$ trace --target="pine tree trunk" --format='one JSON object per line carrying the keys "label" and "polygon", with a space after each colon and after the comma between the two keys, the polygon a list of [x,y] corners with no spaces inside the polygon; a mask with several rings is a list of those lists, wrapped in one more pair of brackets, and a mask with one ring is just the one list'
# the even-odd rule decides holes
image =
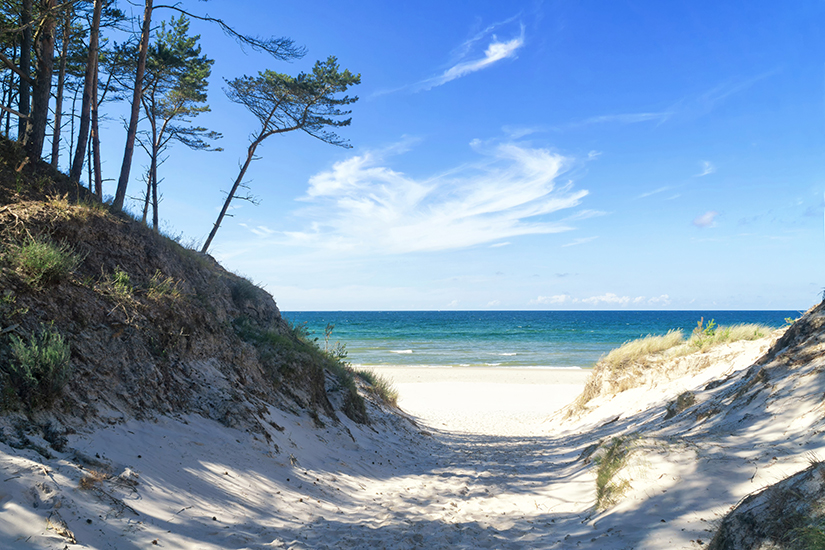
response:
{"label": "pine tree trunk", "polygon": [[[21,26],[24,26],[21,36],[19,66],[20,70],[26,75],[30,75],[31,71],[32,27],[31,28],[32,16],[32,0],[23,0],[21,11]],[[18,111],[24,115],[29,115],[30,109],[30,83],[21,77],[19,83],[18,106]],[[18,133],[17,137],[18,141],[22,141],[25,136],[27,120],[21,117],[18,121]]]}
{"label": "pine tree trunk", "polygon": [[156,147],[154,152],[153,152],[151,184],[152,194],[153,220],[153,228],[156,233],[159,232],[158,196],[157,189],[158,185],[157,174],[157,156],[159,153]]}
{"label": "pine tree trunk", "polygon": [[142,223],[145,224],[147,223],[149,204],[150,206],[151,188],[151,176],[152,172],[151,167],[147,173],[147,183],[144,200],[144,203],[142,211]]}
{"label": "pine tree trunk", "polygon": [[72,7],[69,7],[64,15],[60,65],[58,75],[56,93],[55,115],[52,142],[51,165],[56,169],[58,168],[60,148],[60,138],[62,127],[62,118],[63,98],[65,83],[65,77],[67,64],[68,46],[70,38],[70,34],[72,14]]}
{"label": "pine tree trunk", "polygon": [[75,122],[77,117],[76,113],[76,109],[77,97],[79,89],[75,88],[72,100],[72,107],[70,119],[70,129],[69,152],[69,157],[71,158],[75,157],[73,153],[75,145]]}
{"label": "pine tree trunk", "polygon": [[[12,94],[11,85],[13,81],[12,77],[13,73],[9,70],[3,82],[3,89],[2,104],[11,108],[11,98]],[[4,135],[8,140],[8,118],[9,114],[7,111],[3,111],[0,115],[0,127],[2,127],[3,117],[5,116],[7,120],[6,125],[7,127]]]}
{"label": "pine tree trunk", "polygon": [[103,0],[95,0],[92,24],[90,32],[88,59],[84,79],[84,87],[81,107],[80,122],[74,159],[71,166],[70,177],[78,182],[81,177],[89,134],[92,92],[97,67],[95,62],[99,43],[99,27]]}
{"label": "pine tree trunk", "polygon": [[96,68],[94,78],[94,83],[92,97],[91,125],[92,143],[92,152],[94,171],[94,193],[98,200],[102,202],[103,193],[102,188],[102,171],[100,149],[99,122],[98,83],[99,72],[97,68],[99,60],[99,51],[95,61]]}
{"label": "pine tree trunk", "polygon": [[150,37],[153,0],[145,0],[145,7],[143,25],[139,53],[137,71],[131,108],[131,113],[122,165],[114,200],[112,206],[112,210],[117,211],[122,210],[128,185],[141,104],[142,88]]}
{"label": "pine tree trunk", "polygon": [[53,11],[57,0],[40,0],[40,11],[43,18],[37,34],[37,40],[35,45],[37,68],[33,91],[31,115],[27,122],[24,141],[29,157],[41,159],[48,122],[49,107],[53,70],[55,38],[54,33],[56,22]]}
{"label": "pine tree trunk", "polygon": [[219,228],[231,202],[237,191],[254,156],[255,151],[258,145],[263,141],[264,137],[259,135],[248,148],[248,154],[245,162],[229,193],[214,225],[208,237],[201,250],[201,253],[206,253]]}

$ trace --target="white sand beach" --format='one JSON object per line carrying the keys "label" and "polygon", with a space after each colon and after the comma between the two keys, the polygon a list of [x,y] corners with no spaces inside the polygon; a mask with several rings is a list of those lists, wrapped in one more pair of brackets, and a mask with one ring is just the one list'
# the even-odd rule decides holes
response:
{"label": "white sand beach", "polygon": [[396,367],[378,367],[371,370],[392,381],[399,392],[399,406],[424,424],[449,431],[506,436],[533,435],[548,431],[547,422],[551,414],[565,406],[579,394],[590,371],[586,369],[506,368],[484,367],[426,368]]}
{"label": "white sand beach", "polygon": [[[697,373],[603,399],[581,418],[566,419],[554,411],[577,396],[588,372],[538,369],[379,369],[395,381],[410,421],[389,410],[370,405],[371,425],[359,425],[345,418],[318,428],[307,414],[268,407],[263,413],[270,429],[264,438],[193,415],[121,422],[70,436],[64,452],[48,451],[49,459],[33,448],[17,449],[0,442],[0,538],[5,548],[314,549],[369,549],[542,548],[652,549],[699,548],[708,542],[719,518],[742,497],[806,467],[806,453],[825,455],[825,442],[820,434],[822,382],[775,381],[773,393],[758,392],[746,405],[664,420],[666,406],[687,389],[696,390],[700,410],[749,385],[750,367],[774,340],[730,344],[709,357],[709,367]],[[589,454],[616,435],[629,436],[635,444],[632,461],[622,474],[629,482],[628,494],[602,512],[595,509],[595,468]],[[818,357],[799,376],[824,366]]]}

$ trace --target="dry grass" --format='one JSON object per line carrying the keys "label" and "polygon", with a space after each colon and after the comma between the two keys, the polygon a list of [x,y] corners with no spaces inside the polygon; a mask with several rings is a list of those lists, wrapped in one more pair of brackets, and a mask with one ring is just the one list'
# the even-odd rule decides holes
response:
{"label": "dry grass", "polygon": [[706,327],[704,330],[695,330],[687,342],[688,347],[693,351],[697,350],[701,351],[705,351],[719,345],[744,340],[754,340],[770,335],[772,328],[758,324],[739,324],[730,326],[712,327],[709,331]]}
{"label": "dry grass", "polygon": [[172,277],[166,277],[160,270],[156,270],[155,274],[151,278],[149,282],[149,288],[147,292],[147,297],[152,300],[158,300],[167,298],[173,301],[180,299],[181,295],[179,288],[179,282]]}
{"label": "dry grass", "polygon": [[582,392],[567,411],[568,417],[583,410],[588,402],[604,393],[616,394],[642,385],[650,376],[651,371],[668,359],[686,356],[698,352],[706,352],[717,346],[742,340],[754,340],[770,335],[772,328],[757,324],[742,324],[727,326],[716,326],[713,320],[709,321],[706,326],[701,319],[689,338],[685,340],[684,333],[680,330],[672,330],[662,336],[649,336],[628,342],[610,352],[598,361],[588,379]]}
{"label": "dry grass", "polygon": [[602,446],[598,451],[593,461],[597,468],[596,476],[597,492],[596,490],[597,501],[596,506],[597,510],[603,510],[616,503],[630,487],[630,480],[619,477],[619,473],[627,464],[633,449],[633,439],[627,436],[613,437],[610,442]]}
{"label": "dry grass", "polygon": [[598,363],[611,370],[624,369],[629,365],[654,355],[663,353],[684,344],[684,336],[682,330],[672,330],[663,336],[649,336],[628,342],[610,352]]}
{"label": "dry grass", "polygon": [[359,377],[370,385],[369,391],[375,395],[386,404],[395,407],[397,406],[398,396],[398,392],[389,380],[379,374],[368,370],[356,370],[355,372]]}
{"label": "dry grass", "polygon": [[83,490],[92,490],[106,480],[110,478],[109,474],[95,470],[89,470],[87,474],[79,480],[79,487]]}

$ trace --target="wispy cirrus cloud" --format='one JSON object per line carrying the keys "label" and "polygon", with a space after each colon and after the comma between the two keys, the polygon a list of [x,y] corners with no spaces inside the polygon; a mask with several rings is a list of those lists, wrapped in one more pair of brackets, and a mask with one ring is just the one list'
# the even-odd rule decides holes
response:
{"label": "wispy cirrus cloud", "polygon": [[578,238],[573,240],[572,242],[562,245],[562,247],[568,247],[580,245],[596,240],[599,237],[595,236],[592,236],[594,237]]}
{"label": "wispy cirrus cloud", "polygon": [[304,201],[308,206],[298,213],[311,221],[305,231],[284,233],[288,243],[329,249],[384,253],[399,253],[456,249],[499,241],[521,235],[557,233],[573,229],[566,221],[549,219],[552,213],[578,206],[588,191],[575,189],[571,181],[559,184],[555,181],[568,167],[571,160],[545,149],[533,148],[510,142],[490,145],[473,142],[473,146],[480,155],[479,161],[429,177],[419,178],[391,169],[387,151],[368,151],[337,163],[331,168],[311,177]]}
{"label": "wispy cirrus cloud", "polygon": [[424,80],[412,86],[415,91],[426,91],[478,71],[485,69],[502,60],[516,57],[516,53],[525,43],[525,27],[521,25],[519,35],[509,40],[502,41],[495,35],[491,35],[491,40],[481,56],[468,59],[473,49],[473,45],[489,33],[495,26],[489,27],[464,45],[462,58],[439,75]]}
{"label": "wispy cirrus cloud", "polygon": [[664,122],[673,115],[673,111],[665,111],[661,112],[623,113],[595,116],[573,124],[579,126],[608,123],[631,124],[651,121],[658,122]]}
{"label": "wispy cirrus cloud", "polygon": [[663,110],[656,110],[636,112],[614,113],[594,116],[555,127],[560,130],[572,129],[599,124],[632,124],[650,122],[661,124],[673,120],[682,120],[686,118],[694,118],[708,114],[720,104],[726,101],[732,96],[744,92],[762,80],[774,76],[779,71],[773,70],[745,79],[730,79],[700,94],[682,98]]}
{"label": "wispy cirrus cloud", "polygon": [[716,172],[716,167],[709,161],[701,161],[702,171],[694,177],[703,177],[712,174]]}
{"label": "wispy cirrus cloud", "polygon": [[640,194],[637,198],[644,198],[652,196],[669,190],[674,188],[671,186],[664,186],[651,191]]}

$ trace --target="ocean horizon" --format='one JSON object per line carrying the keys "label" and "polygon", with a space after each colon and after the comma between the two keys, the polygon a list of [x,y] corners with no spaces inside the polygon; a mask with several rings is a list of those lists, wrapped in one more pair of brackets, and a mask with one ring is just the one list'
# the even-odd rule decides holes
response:
{"label": "ocean horizon", "polygon": [[[585,310],[543,311],[524,310],[504,311],[496,310],[442,311],[308,311],[281,312],[293,325],[304,325],[322,348],[335,346],[339,342],[347,347],[348,359],[355,367],[401,366],[415,368],[440,367],[500,367],[577,369],[593,367],[600,357],[627,341],[650,335],[662,335],[671,330],[682,330],[687,337],[702,319],[706,325],[711,319],[718,325],[757,323],[776,328],[786,325],[786,318],[798,318],[802,312],[794,310],[729,310],[595,311]],[[325,341],[325,327],[334,325],[329,341]]]}

